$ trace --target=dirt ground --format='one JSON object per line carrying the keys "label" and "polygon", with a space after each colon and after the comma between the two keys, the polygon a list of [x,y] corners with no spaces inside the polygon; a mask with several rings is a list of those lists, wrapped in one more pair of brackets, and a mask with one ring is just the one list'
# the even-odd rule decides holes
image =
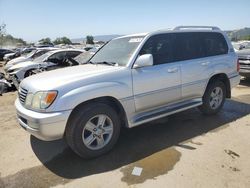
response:
{"label": "dirt ground", "polygon": [[[214,116],[204,116],[197,109],[193,109],[131,129],[124,129],[117,144],[113,150],[107,154],[98,158],[90,160],[83,160],[71,151],[63,140],[48,142],[41,141],[26,133],[18,124],[15,117],[14,101],[16,97],[16,92],[7,93],[0,97],[0,187],[26,187],[108,187],[187,187],[229,187],[250,188],[250,88],[250,82],[242,80],[240,85],[232,91],[233,98],[226,101],[225,106],[219,114]],[[141,167],[142,171],[140,176],[131,175],[134,167]]]}

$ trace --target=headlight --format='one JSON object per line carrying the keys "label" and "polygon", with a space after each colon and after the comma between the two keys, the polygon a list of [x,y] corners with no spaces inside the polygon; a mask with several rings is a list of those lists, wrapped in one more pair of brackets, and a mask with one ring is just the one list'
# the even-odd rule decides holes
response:
{"label": "headlight", "polygon": [[49,107],[54,101],[57,95],[57,91],[41,91],[34,94],[30,93],[27,94],[25,102],[25,106],[29,108],[38,109],[45,109]]}

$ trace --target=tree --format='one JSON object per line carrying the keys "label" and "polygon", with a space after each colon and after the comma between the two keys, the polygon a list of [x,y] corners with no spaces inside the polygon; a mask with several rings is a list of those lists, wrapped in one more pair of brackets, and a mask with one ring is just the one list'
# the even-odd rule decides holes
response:
{"label": "tree", "polygon": [[40,45],[41,44],[51,44],[51,39],[47,37],[48,38],[44,38],[38,41]]}
{"label": "tree", "polygon": [[2,23],[4,24],[0,24],[0,46],[12,46],[12,47],[20,45],[25,45],[27,44],[24,40],[20,38],[16,38],[6,32],[6,24]]}
{"label": "tree", "polygon": [[5,34],[6,30],[6,23],[5,25],[4,23],[0,25],[0,36],[3,36]]}
{"label": "tree", "polygon": [[94,44],[94,37],[90,35],[86,36],[86,44]]}
{"label": "tree", "polygon": [[71,40],[68,38],[64,36],[65,37],[60,37],[55,39],[53,42],[55,45],[62,44],[72,44]]}

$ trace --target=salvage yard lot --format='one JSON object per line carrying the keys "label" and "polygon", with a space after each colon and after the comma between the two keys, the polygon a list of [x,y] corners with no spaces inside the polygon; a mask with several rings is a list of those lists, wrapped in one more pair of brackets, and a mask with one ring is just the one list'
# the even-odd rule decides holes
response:
{"label": "salvage yard lot", "polygon": [[[203,116],[196,108],[183,112],[131,129],[123,129],[118,143],[112,151],[105,155],[95,159],[85,160],[80,158],[68,148],[63,140],[48,142],[41,141],[26,133],[18,124],[15,118],[14,101],[16,97],[16,92],[7,93],[0,97],[0,187],[78,187],[154,187],[250,187],[250,97],[250,81],[242,80],[240,85],[232,91],[233,99],[227,100],[223,109],[217,116]],[[134,167],[142,167],[142,173],[138,176],[131,175]]]}

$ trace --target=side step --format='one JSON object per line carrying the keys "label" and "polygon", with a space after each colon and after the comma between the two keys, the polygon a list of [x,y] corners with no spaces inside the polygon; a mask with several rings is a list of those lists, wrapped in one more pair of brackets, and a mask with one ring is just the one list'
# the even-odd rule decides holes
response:
{"label": "side step", "polygon": [[133,127],[144,123],[158,119],[172,114],[186,110],[192,108],[202,105],[202,100],[200,97],[199,99],[195,99],[183,102],[176,104],[171,105],[162,107],[151,111],[145,112],[139,113],[141,114],[136,115],[134,119],[131,127]]}

